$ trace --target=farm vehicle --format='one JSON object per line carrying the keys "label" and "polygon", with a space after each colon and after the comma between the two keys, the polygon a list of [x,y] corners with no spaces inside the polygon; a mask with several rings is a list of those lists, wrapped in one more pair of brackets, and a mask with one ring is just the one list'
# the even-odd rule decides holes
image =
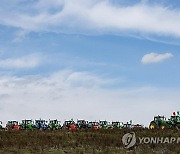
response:
{"label": "farm vehicle", "polygon": [[133,127],[132,120],[129,120],[131,121],[123,124],[123,128],[128,129],[134,128]]}
{"label": "farm vehicle", "polygon": [[112,125],[108,122],[106,120],[102,121],[103,120],[99,121],[99,128],[107,129],[112,128]]}
{"label": "farm vehicle", "polygon": [[115,121],[116,122],[112,122],[112,128],[119,129],[123,128],[123,122]]}
{"label": "farm vehicle", "polygon": [[136,124],[132,125],[132,128],[135,129],[139,129],[144,128],[143,125],[139,124]]}
{"label": "farm vehicle", "polygon": [[65,121],[62,127],[64,129],[73,130],[73,131],[77,129],[77,127],[74,121],[73,120],[72,118],[71,120]]}
{"label": "farm vehicle", "polygon": [[167,119],[163,116],[157,115],[159,116],[155,116],[153,121],[150,122],[149,128],[152,129],[160,129],[171,128],[172,126],[169,120],[165,120]]}
{"label": "farm vehicle", "polygon": [[89,122],[88,124],[88,128],[92,129],[97,130],[99,129],[99,125],[98,122]]}
{"label": "farm vehicle", "polygon": [[48,129],[47,121],[40,119],[39,120],[35,120],[35,129],[44,130]]}
{"label": "farm vehicle", "polygon": [[172,115],[168,121],[168,124],[171,125],[172,128],[175,128],[180,129],[180,116],[178,115],[173,115],[173,117]]}
{"label": "farm vehicle", "polygon": [[165,127],[169,127],[169,125],[168,125],[165,117],[163,116],[157,115],[159,116],[155,116],[153,121],[150,122],[149,128],[152,129],[158,129],[156,128],[164,129]]}
{"label": "farm vehicle", "polygon": [[18,121],[8,121],[6,125],[6,128],[4,129],[9,130],[19,130],[20,128],[19,124],[18,126]]}
{"label": "farm vehicle", "polygon": [[131,124],[127,122],[128,123],[123,124],[123,128],[127,129],[131,129],[132,128],[132,124]]}
{"label": "farm vehicle", "polygon": [[160,116],[160,115],[154,117],[154,120],[150,122],[149,128],[152,129],[160,129],[175,128],[180,129],[180,113],[179,111],[177,112],[173,112],[171,117],[167,120],[166,119],[164,116]]}
{"label": "farm vehicle", "polygon": [[56,130],[61,129],[60,120],[59,122],[56,118],[56,120],[49,120],[48,129],[52,130]]}
{"label": "farm vehicle", "polygon": [[34,123],[32,120],[25,120],[27,119],[21,121],[23,122],[19,124],[21,125],[19,125],[21,130],[33,130],[35,128]]}
{"label": "farm vehicle", "polygon": [[82,120],[77,120],[77,121],[76,125],[78,129],[87,129],[88,127],[88,121]]}

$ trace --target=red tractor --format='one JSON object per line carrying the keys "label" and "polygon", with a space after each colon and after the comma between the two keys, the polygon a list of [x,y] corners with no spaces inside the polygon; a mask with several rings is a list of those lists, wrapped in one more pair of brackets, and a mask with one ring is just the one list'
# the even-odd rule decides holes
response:
{"label": "red tractor", "polygon": [[77,130],[77,127],[74,121],[72,120],[68,120],[70,121],[65,121],[62,127],[64,129],[72,130],[73,131]]}
{"label": "red tractor", "polygon": [[6,125],[6,129],[9,130],[20,130],[20,126],[18,125],[18,121],[8,121]]}

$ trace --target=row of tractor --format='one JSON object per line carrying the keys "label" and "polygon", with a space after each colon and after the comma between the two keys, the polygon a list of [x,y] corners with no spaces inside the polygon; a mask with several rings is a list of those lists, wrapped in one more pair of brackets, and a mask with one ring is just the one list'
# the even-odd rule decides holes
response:
{"label": "row of tractor", "polygon": [[[26,120],[22,120],[20,123],[17,121],[8,121],[5,127],[2,126],[2,122],[0,120],[0,130],[36,130],[34,129],[41,130],[55,130],[66,129],[70,130],[85,129],[92,129],[96,130],[101,129],[122,129],[124,128],[129,129],[140,128],[144,128],[144,126],[139,124],[132,124],[132,120],[129,122],[125,123],[117,121],[111,122],[105,121],[107,120],[93,121],[89,122],[85,120],[77,120],[77,122],[76,123],[73,119],[65,121],[61,126],[61,122],[56,119],[47,121],[42,119],[39,119],[34,121],[25,119]],[[161,116],[159,115],[154,117],[153,121],[150,122],[149,128],[152,129],[178,129],[180,130],[180,113],[179,111],[177,112],[173,112],[169,119],[165,119],[167,118],[165,116]]]}
{"label": "row of tractor", "polygon": [[125,123],[117,121],[111,122],[111,123],[105,120],[102,120],[98,122],[94,121],[89,122],[85,120],[77,120],[77,122],[76,123],[73,119],[65,121],[62,126],[61,123],[61,122],[56,119],[54,120],[49,120],[49,122],[45,120],[41,119],[35,120],[35,121],[25,119],[27,120],[22,120],[21,123],[18,123],[18,121],[8,121],[5,127],[3,129],[2,124],[2,122],[0,122],[0,129],[3,130],[36,130],[34,129],[41,130],[55,130],[66,129],[70,130],[85,129],[92,129],[96,130],[101,129],[115,129],[130,128],[128,129],[135,128],[143,128],[143,126],[139,124],[134,125],[133,126],[132,121]]}
{"label": "row of tractor", "polygon": [[169,119],[165,119],[167,118],[165,116],[161,116],[159,115],[154,117],[154,120],[150,122],[149,128],[152,129],[169,129],[167,128],[171,129],[175,128],[176,129],[180,129],[180,111],[176,111],[178,112],[173,112]]}

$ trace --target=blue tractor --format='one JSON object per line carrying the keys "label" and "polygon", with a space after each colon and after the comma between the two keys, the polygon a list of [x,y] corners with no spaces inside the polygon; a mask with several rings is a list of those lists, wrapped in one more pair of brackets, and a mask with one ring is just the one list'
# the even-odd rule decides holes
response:
{"label": "blue tractor", "polygon": [[35,128],[40,130],[44,130],[48,129],[47,121],[40,119],[39,120],[35,120]]}

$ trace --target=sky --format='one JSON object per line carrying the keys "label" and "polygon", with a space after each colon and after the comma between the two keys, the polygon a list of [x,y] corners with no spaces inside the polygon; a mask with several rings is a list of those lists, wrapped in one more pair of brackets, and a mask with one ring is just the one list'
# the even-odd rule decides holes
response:
{"label": "sky", "polygon": [[165,115],[168,119],[173,111],[180,110],[180,73],[179,69],[180,63],[180,2],[177,0],[107,0],[35,0],[0,0],[0,112],[0,119],[5,124],[7,120],[35,119],[39,118],[52,119],[58,119],[62,121],[73,118],[75,119],[121,121],[126,122],[130,120],[134,122],[148,126],[154,115]]}

